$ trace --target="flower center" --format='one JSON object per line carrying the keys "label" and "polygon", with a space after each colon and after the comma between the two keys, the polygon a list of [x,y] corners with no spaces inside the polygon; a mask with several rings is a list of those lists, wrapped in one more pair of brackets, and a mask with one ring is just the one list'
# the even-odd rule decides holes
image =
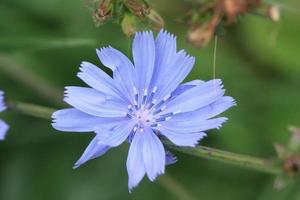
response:
{"label": "flower center", "polygon": [[153,121],[153,117],[152,114],[149,113],[149,110],[137,110],[134,114],[137,120],[141,127],[143,127],[147,124]]}
{"label": "flower center", "polygon": [[135,108],[134,110],[130,104],[128,107],[128,112],[127,116],[136,120],[138,127],[141,128],[145,127],[146,125],[150,125],[149,126],[154,122],[155,122],[154,118],[152,114],[148,109],[142,108],[136,110]]}
{"label": "flower center", "polygon": [[160,125],[160,122],[167,121],[171,119],[173,115],[180,113],[181,111],[167,113],[165,114],[160,114],[162,111],[166,109],[166,102],[169,101],[172,96],[171,94],[166,96],[166,97],[159,101],[153,97],[156,92],[158,87],[154,87],[152,91],[148,95],[148,91],[147,89],[143,89],[143,96],[142,94],[140,98],[137,90],[135,87],[133,89],[135,94],[134,101],[133,105],[128,105],[128,108],[127,117],[136,120],[136,124],[134,132],[138,129],[138,128],[142,130],[146,126],[156,127]]}

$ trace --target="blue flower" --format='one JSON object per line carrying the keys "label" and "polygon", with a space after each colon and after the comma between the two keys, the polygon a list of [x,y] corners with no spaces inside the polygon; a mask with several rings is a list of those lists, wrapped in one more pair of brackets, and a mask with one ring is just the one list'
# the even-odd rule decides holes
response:
{"label": "blue flower", "polygon": [[[9,127],[4,121],[0,120],[0,141],[5,139],[6,134],[9,128]],[[4,111],[6,108],[4,100],[4,92],[0,90],[0,112]]]}
{"label": "blue flower", "polygon": [[178,146],[189,146],[193,147],[206,135],[205,130],[219,128],[227,119],[222,117],[212,118],[234,105],[234,99],[225,95],[221,80],[202,81],[196,80],[180,84],[192,70],[196,58],[190,56],[183,50],[177,51],[175,37],[162,29],[155,40],[151,32],[136,33],[133,43],[133,63],[121,52],[109,46],[96,51],[102,64],[113,72],[113,78],[96,66],[88,62],[81,62],[80,71],[77,76],[91,87],[79,87],[71,86],[66,88],[64,101],[75,108],[59,110],[53,114],[53,127],[58,130],[69,132],[96,132],[95,136],[81,157],[75,164],[75,168],[90,160],[102,155],[112,148],[118,146],[127,140],[130,144],[127,161],[128,181],[129,190],[137,186],[145,175],[153,182],[158,175],[165,173],[165,165],[176,162],[176,157],[166,150],[160,139],[165,138]]}

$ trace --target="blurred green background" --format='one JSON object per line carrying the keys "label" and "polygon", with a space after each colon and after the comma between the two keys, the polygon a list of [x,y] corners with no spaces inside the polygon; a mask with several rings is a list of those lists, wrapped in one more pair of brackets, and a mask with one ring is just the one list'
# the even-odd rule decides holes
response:
{"label": "blurred green background", "polygon": [[[252,15],[241,18],[238,24],[228,29],[224,37],[218,39],[216,76],[223,79],[228,94],[237,100],[238,106],[222,114],[230,119],[220,131],[211,131],[201,144],[225,150],[262,157],[271,157],[275,155],[272,143],[286,143],[289,137],[287,126],[291,124],[300,126],[300,18],[300,4],[298,0],[277,1],[282,5],[282,19],[278,24],[261,17]],[[6,140],[0,143],[0,200],[69,200],[136,199],[140,200],[165,199],[179,199],[171,190],[166,188],[161,180],[152,183],[146,179],[129,195],[127,187],[126,157],[128,149],[127,145],[112,150],[101,158],[92,161],[76,170],[72,170],[72,165],[79,158],[93,134],[75,134],[58,132],[52,129],[48,121],[30,117],[12,112],[7,112],[0,115],[12,126]],[[107,24],[98,28],[94,26],[91,16],[83,0],[0,0],[0,65],[9,66],[10,74],[0,69],[0,88],[5,91],[9,99],[24,101],[60,108],[64,106],[52,100],[52,93],[46,96],[29,88],[22,81],[22,74],[32,73],[63,96],[63,87],[69,85],[84,85],[75,76],[81,61],[90,61],[100,65],[95,53],[95,48],[105,45],[110,45],[119,49],[129,55],[130,40],[123,35],[120,26],[113,24]],[[204,200],[269,200],[300,200],[299,184],[294,184],[281,191],[272,190],[274,176],[177,153],[179,162],[167,167],[166,174],[183,186],[195,199]],[[178,48],[184,48],[192,55],[197,57],[196,64],[188,79],[202,79],[207,80],[213,78],[213,43],[201,50],[195,49],[185,42],[186,25],[175,21],[186,12],[182,0],[151,0],[152,6],[159,11],[166,21],[166,29],[178,35]],[[54,42],[58,40],[71,40],[70,45],[62,48]],[[74,37],[78,43],[72,43]]]}

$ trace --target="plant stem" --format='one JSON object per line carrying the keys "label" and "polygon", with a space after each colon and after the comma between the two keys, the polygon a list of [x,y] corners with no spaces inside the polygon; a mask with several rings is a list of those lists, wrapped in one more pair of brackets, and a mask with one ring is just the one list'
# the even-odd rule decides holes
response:
{"label": "plant stem", "polygon": [[[281,167],[276,163],[271,161],[271,160],[244,155],[230,152],[208,147],[202,146],[198,146],[194,148],[188,147],[178,147],[170,143],[171,142],[164,141],[165,145],[169,148],[183,153],[195,156],[212,160],[218,161],[229,164],[246,168],[254,169],[254,170],[271,174],[278,174],[282,172]],[[51,120],[51,116],[55,109],[45,107],[37,105],[27,103],[19,102],[11,102],[11,101],[7,103],[10,110],[23,113],[24,114],[32,116],[46,119]]]}
{"label": "plant stem", "polygon": [[28,103],[18,102],[9,101],[7,104],[8,109],[14,111],[22,113],[30,116],[51,120],[51,116],[55,109],[50,108],[37,105]]}
{"label": "plant stem", "polygon": [[0,41],[0,50],[14,50],[12,51],[21,50],[42,50],[46,49],[63,48],[81,47],[84,46],[96,46],[98,42],[94,39],[84,38],[1,38]]}
{"label": "plant stem", "polygon": [[214,160],[233,165],[239,166],[245,168],[253,169],[257,171],[263,172],[271,174],[278,174],[282,172],[282,170],[280,166],[276,166],[278,164],[270,160],[266,159],[259,158],[246,155],[239,154],[208,147],[202,146],[197,146],[196,148],[188,147],[178,147],[168,143],[169,148],[177,151],[195,156],[212,160]]}

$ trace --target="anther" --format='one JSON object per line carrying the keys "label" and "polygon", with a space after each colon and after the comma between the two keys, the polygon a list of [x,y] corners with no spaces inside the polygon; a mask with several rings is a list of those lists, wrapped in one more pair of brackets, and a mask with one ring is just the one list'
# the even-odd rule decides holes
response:
{"label": "anther", "polygon": [[167,121],[171,119],[171,117],[167,117],[166,116],[165,121]]}
{"label": "anther", "polygon": [[144,89],[144,96],[147,96],[148,90],[146,89]]}
{"label": "anther", "polygon": [[157,89],[157,86],[155,86],[152,91],[152,93],[156,93]]}
{"label": "anther", "polygon": [[144,89],[144,93],[143,97],[142,104],[145,104],[147,96],[147,89]]}
{"label": "anther", "polygon": [[137,95],[138,93],[137,89],[134,87],[133,88],[134,94]]}
{"label": "anther", "polygon": [[170,94],[166,96],[163,100],[164,102],[168,100],[171,96]]}
{"label": "anther", "polygon": [[162,111],[166,109],[167,106],[165,105],[163,106],[162,106],[160,110]]}
{"label": "anther", "polygon": [[181,110],[180,110],[173,112],[173,116],[174,115],[181,113]]}

